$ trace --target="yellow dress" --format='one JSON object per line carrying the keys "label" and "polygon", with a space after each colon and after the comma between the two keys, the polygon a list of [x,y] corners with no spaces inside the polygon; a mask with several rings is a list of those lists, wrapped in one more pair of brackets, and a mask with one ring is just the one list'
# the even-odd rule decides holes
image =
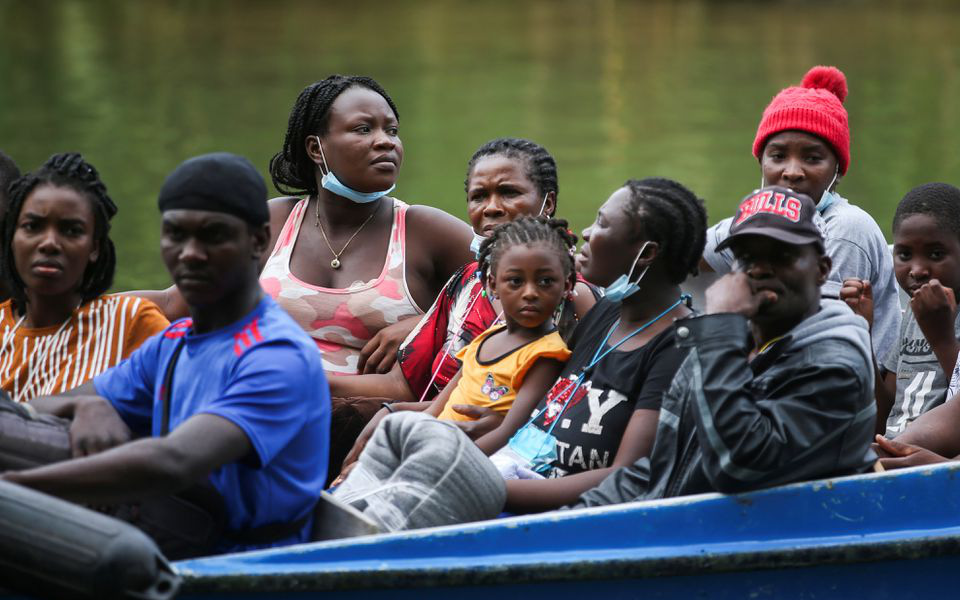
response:
{"label": "yellow dress", "polygon": [[442,420],[472,420],[453,410],[452,405],[461,404],[489,407],[504,415],[509,411],[526,374],[539,358],[551,358],[564,363],[571,354],[558,332],[554,331],[488,362],[481,362],[478,357],[479,350],[485,339],[506,327],[499,324],[486,330],[455,355],[462,363],[460,380],[438,418]]}

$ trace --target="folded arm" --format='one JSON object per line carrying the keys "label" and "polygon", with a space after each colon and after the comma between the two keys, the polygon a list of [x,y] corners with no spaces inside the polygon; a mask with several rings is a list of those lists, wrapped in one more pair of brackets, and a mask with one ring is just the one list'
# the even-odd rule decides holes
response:
{"label": "folded arm", "polygon": [[94,455],[18,472],[4,473],[2,479],[73,501],[88,503],[109,503],[127,501],[154,495],[174,493],[186,488],[215,469],[227,463],[242,459],[253,449],[245,433],[230,421],[214,415],[200,414],[188,419],[169,435],[161,438],[147,438],[131,442]]}
{"label": "folded arm", "polygon": [[359,397],[388,398],[396,402],[414,402],[418,399],[414,396],[399,364],[395,362],[387,373],[381,374],[377,373],[361,375],[329,375],[328,380],[331,396],[344,398]]}

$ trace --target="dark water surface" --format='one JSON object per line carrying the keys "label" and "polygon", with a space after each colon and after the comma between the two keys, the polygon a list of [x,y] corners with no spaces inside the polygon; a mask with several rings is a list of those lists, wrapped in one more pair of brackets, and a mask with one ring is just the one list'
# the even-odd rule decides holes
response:
{"label": "dark water surface", "polygon": [[164,176],[184,158],[201,152],[228,150],[249,156],[265,175],[269,158],[280,148],[291,106],[302,87],[333,72],[372,75],[386,87],[399,106],[406,157],[396,195],[409,202],[431,204],[464,216],[463,178],[466,160],[479,144],[498,135],[525,136],[544,144],[557,158],[560,169],[560,210],[578,229],[588,224],[600,203],[627,178],[660,175],[678,179],[707,199],[711,223],[731,212],[741,196],[759,183],[759,168],[749,151],[759,118],[768,100],[785,85],[797,84],[810,66],[820,63],[840,65],[848,77],[852,146],[851,168],[839,191],[872,213],[887,234],[895,205],[909,187],[932,179],[960,183],[960,41],[960,2],[905,1],[785,2],[666,1],[635,2],[567,0],[343,2],[137,1],[0,1],[0,146],[28,170],[56,151],[80,150],[97,166],[121,209],[114,230],[120,258],[116,289],[163,286],[169,281],[158,257],[158,222],[154,199]]}

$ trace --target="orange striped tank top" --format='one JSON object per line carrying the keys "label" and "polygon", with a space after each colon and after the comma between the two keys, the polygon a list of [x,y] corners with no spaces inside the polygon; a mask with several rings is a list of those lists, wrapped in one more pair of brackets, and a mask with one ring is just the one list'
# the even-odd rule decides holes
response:
{"label": "orange striped tank top", "polygon": [[369,281],[358,281],[343,289],[326,288],[309,284],[297,278],[290,270],[290,260],[307,207],[307,200],[303,199],[296,204],[283,226],[275,247],[261,274],[260,282],[265,292],[281,305],[314,340],[321,351],[324,368],[329,374],[356,374],[360,350],[379,330],[404,318],[417,315],[423,312],[412,299],[405,280],[405,215],[408,205],[393,198],[394,212],[389,244],[383,270],[377,278]]}
{"label": "orange striped tank top", "polygon": [[37,396],[61,393],[76,387],[117,364],[126,358],[148,338],[166,328],[170,324],[157,307],[147,300],[135,296],[105,295],[81,305],[63,324],[40,328],[23,327],[23,317],[13,313],[10,299],[0,305],[0,385],[14,401],[26,402]]}

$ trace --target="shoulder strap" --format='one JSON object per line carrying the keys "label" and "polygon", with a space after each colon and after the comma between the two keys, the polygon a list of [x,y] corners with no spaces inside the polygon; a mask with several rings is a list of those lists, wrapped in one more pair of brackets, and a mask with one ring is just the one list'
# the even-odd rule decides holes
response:
{"label": "shoulder strap", "polygon": [[181,338],[174,349],[165,371],[164,377],[161,389],[162,399],[162,415],[160,435],[165,437],[169,432],[170,408],[174,368],[185,343],[184,338]]}
{"label": "shoulder strap", "polygon": [[[235,542],[253,544],[266,544],[282,540],[297,534],[303,529],[312,513],[308,514],[292,522],[272,523],[257,527],[243,530],[229,530],[223,532],[223,536]],[[164,374],[162,389],[162,411],[161,436],[166,436],[169,432],[170,408],[174,370],[180,354],[186,342],[182,337],[173,351]],[[204,509],[213,514],[208,504],[202,503],[197,503],[195,499],[189,499],[191,503]],[[219,493],[209,482],[205,482],[204,486],[219,498]]]}

